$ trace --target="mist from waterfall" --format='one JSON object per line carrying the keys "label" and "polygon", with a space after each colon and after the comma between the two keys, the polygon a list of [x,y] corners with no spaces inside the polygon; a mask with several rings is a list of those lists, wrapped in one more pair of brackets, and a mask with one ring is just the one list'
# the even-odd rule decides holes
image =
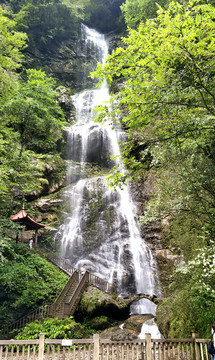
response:
{"label": "mist from waterfall", "polygon": [[[55,240],[60,246],[61,256],[67,259],[73,267],[80,269],[83,265],[90,272],[112,283],[116,284],[118,295],[125,296],[137,293],[144,293],[150,295],[158,294],[158,286],[156,266],[149,247],[140,234],[135,204],[133,203],[128,185],[114,192],[107,184],[106,177],[100,175],[102,169],[110,169],[114,163],[110,156],[116,156],[120,154],[118,142],[124,135],[120,129],[113,129],[109,123],[102,124],[94,122],[95,115],[93,110],[96,106],[109,99],[109,90],[105,80],[101,87],[86,90],[73,96],[73,102],[76,112],[76,122],[68,130],[68,157],[69,161],[67,178],[69,184],[63,196],[67,205],[64,222],[59,228],[55,236]],[[82,30],[83,50],[86,54],[92,52],[95,57],[94,67],[99,60],[103,64],[108,53],[108,47],[104,35],[83,25]],[[97,171],[99,176],[92,176]],[[90,76],[86,72],[85,76]]]}

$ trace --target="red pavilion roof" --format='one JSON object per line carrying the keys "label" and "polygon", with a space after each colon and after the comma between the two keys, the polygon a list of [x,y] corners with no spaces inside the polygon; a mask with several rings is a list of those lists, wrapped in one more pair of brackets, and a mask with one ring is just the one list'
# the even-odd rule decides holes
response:
{"label": "red pavilion roof", "polygon": [[13,215],[10,219],[11,220],[14,222],[19,222],[25,225],[27,230],[34,230],[45,227],[47,225],[41,224],[32,219],[25,211],[26,210],[22,210],[17,213],[18,214]]}

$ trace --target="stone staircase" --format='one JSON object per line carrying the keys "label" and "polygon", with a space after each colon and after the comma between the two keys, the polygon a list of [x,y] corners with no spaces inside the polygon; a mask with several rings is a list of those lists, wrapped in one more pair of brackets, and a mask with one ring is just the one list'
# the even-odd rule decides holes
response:
{"label": "stone staircase", "polygon": [[84,291],[88,285],[89,283],[89,274],[87,271],[80,279],[80,275],[77,271],[72,274],[72,275],[65,286],[62,291],[57,298],[55,302],[59,304],[59,306],[57,307],[54,315],[60,319],[63,319],[74,314],[77,305]]}
{"label": "stone staircase", "polygon": [[[63,319],[66,317],[65,313],[65,309],[72,300],[73,297],[75,293],[77,287],[79,283],[79,275],[77,271],[75,271],[70,277],[64,288],[62,290],[55,301],[55,303],[59,304],[58,308],[57,306],[54,316],[57,317],[61,319]],[[70,315],[69,313],[68,316]]]}

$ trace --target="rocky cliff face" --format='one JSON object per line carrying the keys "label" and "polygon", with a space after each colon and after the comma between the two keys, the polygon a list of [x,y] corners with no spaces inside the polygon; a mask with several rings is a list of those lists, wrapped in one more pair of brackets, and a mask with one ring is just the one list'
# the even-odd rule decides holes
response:
{"label": "rocky cliff face", "polygon": [[26,52],[26,56],[27,66],[39,69],[41,69],[46,72],[47,76],[51,76],[56,80],[57,84],[64,86],[71,89],[76,92],[82,89],[83,85],[80,80],[83,76],[82,75],[84,68],[82,64],[86,62],[85,58],[81,51],[80,28],[75,34],[71,34],[67,39],[60,41],[53,39],[46,48],[43,47],[35,48],[31,46],[27,48]]}
{"label": "rocky cliff face", "polygon": [[[60,40],[56,39],[52,39],[46,47],[42,46],[34,47],[31,44],[26,50],[26,58],[27,66],[34,68],[41,69],[46,72],[47,76],[53,77],[59,85],[69,88],[74,93],[75,93],[92,86],[92,80],[86,79],[85,73],[89,74],[94,67],[95,59],[92,49],[86,53],[85,45],[81,37],[81,23],[79,23],[78,28],[75,32],[70,34],[68,38]],[[111,32],[106,35],[109,45],[110,53],[120,42],[121,35]],[[86,81],[82,81],[85,77]]]}

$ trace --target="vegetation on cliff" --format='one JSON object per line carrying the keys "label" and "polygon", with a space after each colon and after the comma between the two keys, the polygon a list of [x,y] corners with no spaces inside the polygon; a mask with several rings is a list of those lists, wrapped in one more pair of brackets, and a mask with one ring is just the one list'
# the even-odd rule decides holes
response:
{"label": "vegetation on cliff", "polygon": [[47,155],[50,154],[57,159],[59,158],[58,143],[62,142],[62,129],[65,123],[65,118],[57,99],[57,93],[55,87],[55,83],[53,79],[46,77],[45,73],[39,70],[31,69],[26,70],[20,67],[23,56],[21,51],[26,45],[26,34],[16,31],[16,22],[12,20],[10,15],[0,7],[1,29],[1,45],[2,49],[0,63],[1,83],[0,106],[0,117],[1,121],[0,132],[0,208],[1,216],[8,216],[15,207],[16,203],[20,204],[23,198],[29,195],[38,196],[42,191],[44,186],[48,181],[43,170],[44,166],[44,161],[47,161]]}
{"label": "vegetation on cliff", "polygon": [[[165,336],[190,336],[192,332],[199,332],[201,336],[209,336],[210,324],[215,318],[215,264],[214,233],[215,229],[214,212],[215,207],[214,178],[215,173],[214,158],[214,44],[215,10],[213,1],[209,3],[190,1],[186,3],[163,1],[157,13],[155,2],[151,0],[127,0],[121,7],[129,29],[121,47],[116,48],[108,58],[103,68],[100,64],[95,76],[104,77],[114,86],[112,109],[106,107],[100,108],[100,120],[108,115],[114,122],[119,120],[129,136],[123,150],[124,163],[130,174],[141,183],[149,175],[158,181],[154,190],[150,195],[148,204],[141,219],[143,226],[153,222],[166,220],[168,224],[163,233],[165,247],[170,247],[183,258],[183,265],[174,273],[166,293],[168,299],[159,306],[157,317],[158,323]],[[66,279],[53,267],[48,267],[45,260],[29,252],[25,246],[16,244],[11,239],[11,235],[18,229],[5,220],[15,209],[20,210],[20,204],[48,193],[50,176],[59,177],[65,171],[65,164],[62,158],[63,128],[67,119],[58,100],[57,84],[61,82],[60,71],[47,65],[46,60],[56,55],[55,65],[69,49],[69,62],[74,50],[67,46],[72,42],[77,45],[81,21],[104,32],[123,29],[124,24],[120,16],[121,0],[81,0],[77,1],[63,0],[36,1],[30,0],[3,0],[0,9],[0,215],[0,271],[1,275],[0,316],[3,322],[17,318],[29,310],[54,297]],[[128,177],[116,168],[112,183],[118,185]],[[40,69],[45,67],[53,74],[57,82]],[[55,51],[63,42],[66,48],[60,52]],[[75,60],[65,69],[75,68]],[[51,174],[46,172],[48,167],[52,169]]]}
{"label": "vegetation on cliff", "polygon": [[29,250],[28,246],[24,244],[15,244],[12,240],[8,241],[5,239],[0,242],[1,263],[0,264],[0,286],[1,290],[0,297],[0,318],[1,328],[25,315],[34,309],[45,303],[53,302],[64,286],[68,278],[69,277],[59,270],[55,266],[51,264],[44,258]]}
{"label": "vegetation on cliff", "polygon": [[[215,229],[214,214],[215,201],[214,190],[214,177],[215,173],[214,158],[214,53],[215,7],[210,3],[190,1],[186,3],[171,2],[167,10],[160,7],[155,18],[144,21],[135,29],[139,21],[139,13],[134,13],[131,20],[128,4],[132,5],[134,1],[128,0],[123,7],[128,23],[135,28],[128,30],[128,36],[123,39],[123,46],[117,48],[108,56],[104,66],[98,65],[97,71],[91,76],[106,77],[110,84],[115,83],[116,92],[112,96],[112,109],[101,105],[98,119],[102,121],[107,115],[114,122],[119,120],[128,133],[128,140],[123,146],[124,163],[131,175],[138,181],[142,181],[149,175],[158,180],[141,220],[145,227],[149,222],[168,220],[169,225],[164,232],[164,240],[167,247],[172,247],[176,253],[183,256],[184,266],[175,273],[167,294],[170,298],[158,313],[158,317],[165,311],[166,321],[162,329],[165,336],[190,336],[192,332],[199,332],[201,336],[209,335],[210,325],[215,316],[215,295],[214,291],[215,279],[214,234]],[[115,175],[111,178],[114,186],[127,178],[116,168]],[[143,0],[137,4],[147,4]],[[199,274],[207,274],[204,279]]]}

